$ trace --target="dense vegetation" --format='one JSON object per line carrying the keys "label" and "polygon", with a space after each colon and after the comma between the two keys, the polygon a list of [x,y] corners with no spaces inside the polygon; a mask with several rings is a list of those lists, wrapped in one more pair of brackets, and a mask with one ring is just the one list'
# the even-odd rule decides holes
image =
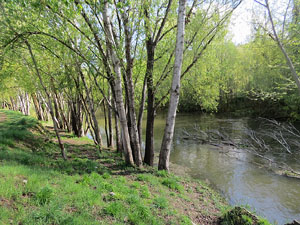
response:
{"label": "dense vegetation", "polygon": [[[299,70],[299,1],[295,0],[277,10],[277,4],[270,5],[268,1],[256,3],[255,12],[262,13],[267,12],[269,16],[253,18],[253,33],[248,43],[236,45],[230,40],[228,33],[231,15],[240,4],[241,0],[211,1],[172,1],[106,1],[102,2],[86,1],[21,1],[1,1],[1,36],[0,40],[1,76],[1,107],[21,111],[28,116],[31,103],[39,120],[52,120],[63,158],[67,158],[58,130],[65,129],[79,137],[89,132],[101,152],[104,145],[96,115],[96,110],[103,110],[106,123],[105,129],[107,148],[115,145],[119,152],[123,151],[126,163],[140,167],[144,164],[154,165],[154,150],[153,139],[155,115],[159,109],[168,108],[169,112],[159,158],[159,169],[169,169],[169,158],[179,93],[179,111],[233,112],[237,115],[254,115],[295,119],[299,119],[299,94],[300,82],[297,74]],[[142,122],[145,111],[146,113],[145,155],[141,152],[142,138]]]}
{"label": "dense vegetation", "polygon": [[[253,32],[253,36],[250,42],[244,44],[236,45],[230,41],[223,41],[216,42],[210,46],[210,50],[203,57],[195,73],[190,74],[187,78],[183,80],[183,84],[181,95],[180,109],[184,111],[189,110],[197,111],[202,110],[210,112],[236,112],[236,115],[259,116],[281,119],[286,118],[297,120],[299,119],[299,92],[291,76],[290,69],[286,65],[284,57],[276,43],[270,36],[271,34],[263,28],[258,26]],[[295,68],[299,73],[299,41],[295,41],[299,28],[293,23],[290,28],[289,34],[284,41],[289,52],[295,63]]]}
{"label": "dense vegetation", "polygon": [[[1,114],[0,135],[1,185],[0,195],[1,217],[8,224],[14,218],[21,223],[44,224],[79,224],[98,221],[105,223],[160,224],[180,221],[189,224],[191,219],[195,221],[214,220],[219,216],[223,206],[214,194],[201,184],[188,183],[168,173],[170,153],[176,115],[176,111],[227,112],[240,116],[260,116],[296,120],[300,120],[300,80],[298,76],[300,68],[300,38],[299,34],[300,0],[283,1],[279,8],[277,2],[255,1],[252,29],[252,35],[247,42],[238,45],[232,42],[229,31],[231,17],[243,0],[178,1],[168,0],[113,0],[96,1],[84,0],[0,0],[0,108],[19,111],[26,115],[33,114],[38,120],[7,111]],[[154,122],[157,110],[168,110],[166,125],[158,161],[159,172],[153,169],[155,159],[154,150]],[[172,204],[189,203],[193,204],[211,211],[217,214],[201,212],[201,218],[188,218],[183,211],[177,213]],[[101,133],[96,114],[101,109],[105,120],[105,137]],[[50,132],[37,121],[45,121],[54,126]],[[142,120],[146,117],[145,141],[142,134]],[[207,193],[212,199],[200,201]],[[89,133],[92,137],[92,141],[84,137]],[[113,176],[122,173],[127,176]]]}

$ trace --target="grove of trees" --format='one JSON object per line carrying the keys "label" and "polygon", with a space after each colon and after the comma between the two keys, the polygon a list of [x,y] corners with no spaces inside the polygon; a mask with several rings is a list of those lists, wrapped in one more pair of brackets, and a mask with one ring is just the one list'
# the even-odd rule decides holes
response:
{"label": "grove of trees", "polygon": [[[127,164],[141,167],[143,163],[154,166],[154,122],[158,110],[168,109],[168,117],[159,159],[159,169],[169,169],[169,157],[177,109],[184,111],[228,112],[234,110],[241,115],[240,109],[246,109],[246,114],[264,115],[300,119],[300,98],[295,82],[300,70],[300,14],[300,0],[287,1],[283,15],[277,16],[273,14],[273,5],[269,1],[257,2],[256,7],[265,16],[261,18],[253,17],[253,30],[251,40],[245,44],[235,45],[228,34],[231,16],[242,0],[118,0],[95,1],[91,0],[0,0],[0,106],[29,115],[32,107],[38,120],[52,120],[61,151],[62,158],[68,159],[58,130],[64,129],[80,137],[90,133],[101,154],[103,147],[103,138],[106,138],[107,147],[115,148],[123,154]],[[105,119],[105,137],[101,135],[96,113],[101,110]],[[146,120],[145,140],[142,137],[142,123],[144,116]],[[293,65],[294,71],[286,63],[287,55]],[[144,154],[141,145],[145,141]]]}

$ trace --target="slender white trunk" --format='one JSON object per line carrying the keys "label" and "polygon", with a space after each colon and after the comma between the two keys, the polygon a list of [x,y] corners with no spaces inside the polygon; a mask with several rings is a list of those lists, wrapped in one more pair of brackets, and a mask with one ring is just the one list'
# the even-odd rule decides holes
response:
{"label": "slender white trunk", "polygon": [[[112,117],[112,110],[111,108],[107,103],[108,107],[108,128],[109,134],[108,141],[109,139],[108,146],[109,147],[113,148],[114,147],[113,138],[113,134]],[[109,86],[108,91],[108,100],[111,104],[111,90]]]}
{"label": "slender white trunk", "polygon": [[79,63],[78,66],[78,72],[80,76],[84,86],[86,93],[87,102],[88,104],[91,115],[92,122],[93,122],[94,134],[95,138],[94,140],[99,147],[100,152],[101,151],[103,146],[102,139],[98,123],[96,116],[96,111],[94,106],[94,102],[89,89],[85,80],[84,74],[82,72]]}
{"label": "slender white trunk", "polygon": [[19,93],[18,97],[17,95],[18,99],[19,110],[25,115],[25,110],[23,102],[23,97],[21,93]]}
{"label": "slender white trunk", "polygon": [[132,76],[132,72],[133,60],[131,56],[131,45],[132,35],[129,28],[129,21],[127,13],[122,13],[122,19],[124,28],[125,38],[125,46],[126,64],[127,62],[125,73],[126,78],[125,80],[125,84],[127,87],[128,92],[127,93],[128,112],[129,116],[130,128],[130,132],[131,144],[134,157],[135,164],[140,167],[141,167],[143,162],[142,160],[140,144],[137,123],[135,108],[134,91],[134,86]]}
{"label": "slender white trunk", "polygon": [[25,93],[26,101],[26,115],[30,115],[30,101],[28,93]]}
{"label": "slender white trunk", "polygon": [[114,84],[115,98],[117,109],[119,116],[121,128],[121,133],[123,140],[123,145],[125,156],[126,163],[131,164],[129,165],[134,165],[132,152],[127,121],[125,109],[123,97],[122,86],[121,64],[114,49],[114,40],[111,28],[110,20],[108,15],[107,12],[107,1],[104,2],[103,11],[103,19],[106,37],[107,46],[108,52],[112,62],[115,74],[114,80]]}
{"label": "slender white trunk", "polygon": [[161,147],[159,158],[159,162],[158,169],[161,170],[169,170],[169,161],[172,139],[173,141],[174,128],[175,124],[176,112],[179,100],[180,84],[180,80],[181,72],[183,57],[184,39],[185,21],[185,10],[186,0],[179,0],[178,18],[176,43],[175,58],[173,76],[171,93],[169,106],[165,129]]}

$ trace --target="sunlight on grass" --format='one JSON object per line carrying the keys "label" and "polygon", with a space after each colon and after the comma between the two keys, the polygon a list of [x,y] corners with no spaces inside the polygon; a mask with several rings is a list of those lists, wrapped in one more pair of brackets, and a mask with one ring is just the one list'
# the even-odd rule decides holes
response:
{"label": "sunlight on grass", "polygon": [[[182,180],[174,175],[152,169],[141,169],[126,166],[119,154],[112,151],[103,151],[100,157],[95,157],[96,149],[92,144],[66,144],[69,160],[65,161],[61,159],[57,144],[47,139],[44,134],[34,131],[39,122],[34,119],[15,112],[3,111],[8,119],[0,124],[0,224],[8,224],[12,222],[22,224],[167,224],[191,224],[191,220],[183,209],[191,200],[190,195],[203,191],[201,184],[197,184],[197,189],[185,189]],[[214,198],[213,203],[221,207],[225,204],[221,198]],[[68,137],[63,140],[85,140],[85,138]],[[200,204],[198,197],[195,204]],[[208,191],[208,187],[203,188]],[[124,173],[128,175],[119,175]]]}

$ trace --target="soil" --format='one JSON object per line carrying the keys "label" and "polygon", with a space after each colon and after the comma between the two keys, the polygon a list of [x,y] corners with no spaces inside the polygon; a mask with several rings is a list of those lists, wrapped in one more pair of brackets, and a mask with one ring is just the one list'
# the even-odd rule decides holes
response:
{"label": "soil", "polygon": [[6,120],[6,115],[4,113],[0,112],[0,122],[2,122]]}

